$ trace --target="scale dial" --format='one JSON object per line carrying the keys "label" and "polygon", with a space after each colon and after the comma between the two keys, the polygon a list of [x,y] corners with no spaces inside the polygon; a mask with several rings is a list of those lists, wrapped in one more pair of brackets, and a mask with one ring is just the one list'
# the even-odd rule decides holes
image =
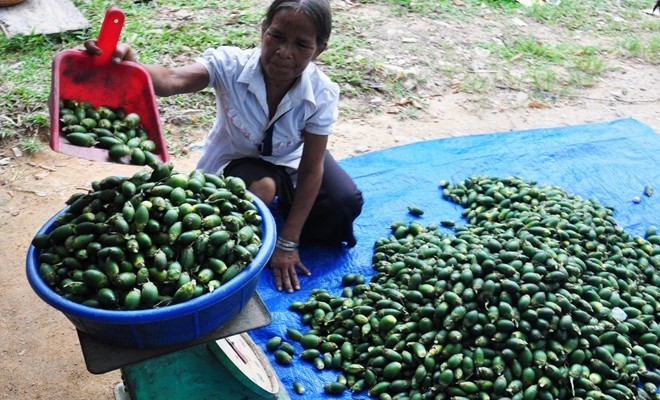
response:
{"label": "scale dial", "polygon": [[[269,361],[263,353],[247,334],[240,334],[220,339],[214,342],[218,347],[219,352],[215,352],[216,355],[234,375],[238,380],[242,381],[245,386],[249,387],[265,396],[270,395],[271,398],[283,398],[281,397],[283,391],[278,378]],[[254,388],[255,384],[258,388]]]}

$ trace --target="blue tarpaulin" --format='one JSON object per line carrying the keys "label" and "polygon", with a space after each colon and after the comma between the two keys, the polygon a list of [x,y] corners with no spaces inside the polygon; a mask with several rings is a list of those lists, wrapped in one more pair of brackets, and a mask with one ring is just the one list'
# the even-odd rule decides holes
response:
{"label": "blue tarpaulin", "polygon": [[[268,338],[279,335],[286,339],[286,328],[295,328],[304,333],[311,328],[302,324],[300,314],[288,309],[293,301],[306,301],[314,288],[324,288],[339,296],[342,292],[341,277],[350,272],[362,274],[368,280],[375,273],[371,264],[374,242],[380,238],[389,236],[391,222],[417,220],[424,225],[437,224],[443,220],[455,220],[459,224],[468,222],[461,219],[462,207],[442,198],[439,183],[443,179],[455,184],[473,175],[513,176],[561,187],[569,193],[615,208],[614,219],[631,234],[643,236],[648,226],[660,226],[660,135],[641,122],[631,119],[621,119],[610,122],[567,127],[529,130],[425,141],[374,152],[342,160],[341,164],[355,180],[365,199],[363,212],[355,223],[357,247],[341,250],[316,246],[302,249],[301,254],[304,263],[312,272],[312,277],[301,277],[301,290],[289,295],[275,289],[273,275],[266,269],[256,289],[273,315],[273,321],[269,326],[249,332],[251,336],[263,349]],[[325,383],[336,381],[338,372],[331,370],[318,371],[311,363],[297,359],[302,349],[299,343],[288,340],[296,346],[297,354],[293,363],[287,366],[278,364],[271,353],[267,353],[279,377],[292,398],[301,397],[292,391],[293,382],[298,379],[305,384],[305,399],[327,398],[323,391]],[[407,213],[410,205],[421,207],[425,212],[420,218]],[[366,392],[354,394],[347,391],[340,399],[368,398]],[[645,186],[655,187],[657,193],[650,197],[644,195]],[[639,203],[632,201],[636,197],[641,198]]]}

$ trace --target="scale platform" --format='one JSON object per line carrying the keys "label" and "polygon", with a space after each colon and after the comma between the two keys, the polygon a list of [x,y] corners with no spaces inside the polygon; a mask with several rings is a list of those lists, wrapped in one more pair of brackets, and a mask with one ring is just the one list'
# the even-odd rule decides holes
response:
{"label": "scale platform", "polygon": [[79,330],[77,332],[85,361],[88,371],[94,374],[103,374],[135,363],[209,342],[241,333],[268,325],[272,321],[272,317],[256,290],[240,313],[227,323],[206,335],[194,340],[177,345],[155,348],[139,349],[114,346],[102,342]]}
{"label": "scale platform", "polygon": [[227,323],[203,337],[178,345],[145,349],[118,347],[101,342],[78,330],[78,335],[87,368],[92,374],[101,374],[120,368],[123,382],[114,387],[114,400],[201,400],[219,398],[228,400],[241,399],[288,400],[289,397],[264,353],[245,332],[267,325],[273,320],[259,295],[255,292],[239,314]]}

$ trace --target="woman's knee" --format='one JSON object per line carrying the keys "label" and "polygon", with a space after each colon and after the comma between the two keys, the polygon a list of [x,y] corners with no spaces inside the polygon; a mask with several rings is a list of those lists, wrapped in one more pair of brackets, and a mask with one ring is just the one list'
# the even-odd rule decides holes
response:
{"label": "woman's knee", "polygon": [[349,219],[353,220],[359,216],[362,210],[364,202],[362,192],[355,187],[353,191],[346,192],[339,198],[335,200],[337,201],[336,205],[338,209],[342,210]]}
{"label": "woman's knee", "polygon": [[333,192],[331,196],[333,204],[333,208],[341,210],[350,218],[355,219],[361,212],[364,202],[362,192],[355,186],[353,185],[349,188],[344,188],[344,190]]}
{"label": "woman's knee", "polygon": [[356,218],[361,212],[364,204],[364,199],[362,193],[359,189],[356,188],[353,197],[354,210],[356,214],[355,213]]}
{"label": "woman's knee", "polygon": [[337,163],[329,152],[326,152],[324,164],[324,178],[321,191],[324,198],[331,203],[332,209],[341,209],[343,214],[352,220],[356,218],[361,212],[364,201],[362,193],[357,187],[354,181],[342,167]]}
{"label": "woman's knee", "polygon": [[276,183],[271,177],[265,177],[254,181],[251,183],[248,189],[251,192],[255,195],[266,204],[272,203],[276,195],[277,189]]}

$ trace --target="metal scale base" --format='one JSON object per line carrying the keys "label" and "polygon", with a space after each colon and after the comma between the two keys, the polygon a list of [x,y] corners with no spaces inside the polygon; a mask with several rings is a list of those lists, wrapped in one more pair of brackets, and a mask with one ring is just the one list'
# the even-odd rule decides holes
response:
{"label": "metal scale base", "polygon": [[193,400],[220,399],[226,400],[251,399],[290,400],[266,356],[245,332],[267,325],[271,322],[272,318],[256,291],[239,315],[223,326],[203,337],[180,345],[161,348],[143,349],[121,348],[101,343],[78,330],[78,334],[88,370],[95,374],[105,373],[116,369],[121,369],[122,381],[114,389],[114,400],[175,400],[186,399]]}

